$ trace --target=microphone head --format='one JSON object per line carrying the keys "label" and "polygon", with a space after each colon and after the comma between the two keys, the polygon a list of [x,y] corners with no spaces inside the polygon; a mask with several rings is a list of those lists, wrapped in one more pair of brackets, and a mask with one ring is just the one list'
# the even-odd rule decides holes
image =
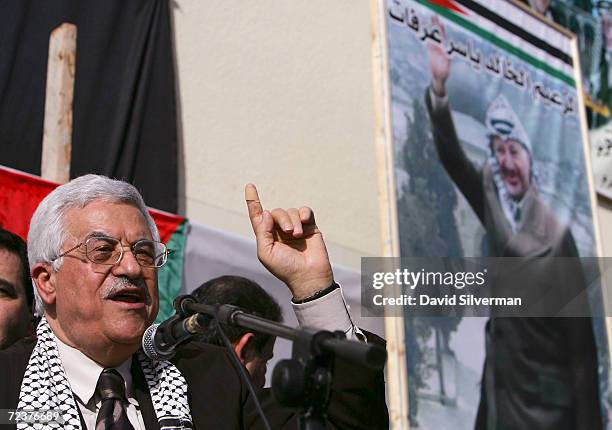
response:
{"label": "microphone head", "polygon": [[160,361],[169,360],[173,357],[175,353],[174,349],[166,352],[161,351],[155,342],[155,337],[159,324],[153,324],[146,329],[142,339],[142,348],[145,354],[151,359],[155,361]]}
{"label": "microphone head", "polygon": [[176,297],[173,303],[173,306],[177,314],[180,314],[184,316],[189,316],[195,313],[188,309],[189,305],[197,303],[197,301],[194,296],[190,295],[181,295]]}

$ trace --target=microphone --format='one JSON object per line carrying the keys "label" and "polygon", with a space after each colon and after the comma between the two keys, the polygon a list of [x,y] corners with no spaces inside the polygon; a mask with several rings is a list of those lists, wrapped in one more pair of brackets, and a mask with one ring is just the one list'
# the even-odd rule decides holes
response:
{"label": "microphone", "polygon": [[197,312],[190,309],[191,306],[198,303],[195,297],[191,295],[185,294],[187,295],[181,295],[176,297],[173,302],[173,306],[177,314],[184,316],[189,316]]}
{"label": "microphone", "polygon": [[142,341],[142,348],[145,354],[151,359],[155,361],[169,360],[175,355],[177,347],[195,335],[204,332],[202,315],[197,313],[189,316],[177,314],[160,324],[156,324],[152,325],[145,330]]}

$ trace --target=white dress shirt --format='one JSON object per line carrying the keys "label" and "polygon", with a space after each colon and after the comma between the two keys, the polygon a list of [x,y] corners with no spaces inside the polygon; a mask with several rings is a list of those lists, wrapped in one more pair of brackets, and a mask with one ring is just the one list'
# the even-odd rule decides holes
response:
{"label": "white dress shirt", "polygon": [[348,339],[357,339],[365,342],[365,336],[361,330],[355,324],[350,314],[348,306],[344,298],[341,288],[337,288],[331,292],[319,298],[305,303],[297,304],[292,302],[292,306],[298,322],[301,327],[307,327],[322,330],[327,330],[331,331],[340,330],[344,332]]}
{"label": "white dress shirt", "polygon": [[[101,406],[101,398],[94,392],[100,375],[105,368],[88,357],[80,351],[65,344],[54,335],[65,374],[75,396],[76,402],[88,430],[95,430],[95,426],[98,412]],[[362,332],[354,325],[340,287],[322,297],[302,304],[292,304],[297,319],[300,325],[323,330],[342,330],[349,339],[364,339]],[[127,402],[126,408],[127,416],[135,430],[146,430],[138,402],[135,397],[132,382],[131,367],[132,357],[116,368],[125,381]]]}
{"label": "white dress shirt", "polygon": [[[101,398],[95,391],[100,374],[106,369],[78,350],[64,343],[54,335],[58,349],[60,359],[68,381],[75,396],[76,402],[88,429],[95,430],[97,415],[101,405]],[[146,430],[140,409],[133,390],[132,383],[131,367],[132,357],[115,368],[125,381],[127,402],[126,409],[127,416],[135,430]]]}

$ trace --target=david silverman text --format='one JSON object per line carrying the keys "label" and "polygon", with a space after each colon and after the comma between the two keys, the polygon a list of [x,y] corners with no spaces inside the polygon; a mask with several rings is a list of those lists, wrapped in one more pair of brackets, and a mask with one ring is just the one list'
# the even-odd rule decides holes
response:
{"label": "david silverman text", "polygon": [[373,295],[373,302],[375,306],[385,306],[387,305],[394,306],[455,306],[458,304],[464,306],[522,306],[522,298],[518,297],[491,298],[487,297],[477,297],[473,295],[467,294],[456,296],[432,297],[425,294],[419,294],[417,303],[417,297],[404,294],[398,297],[384,297],[381,295]]}

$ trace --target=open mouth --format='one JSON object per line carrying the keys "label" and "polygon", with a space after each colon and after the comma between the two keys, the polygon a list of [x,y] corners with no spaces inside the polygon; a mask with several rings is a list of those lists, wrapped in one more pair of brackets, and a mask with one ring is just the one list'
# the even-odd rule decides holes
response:
{"label": "open mouth", "polygon": [[145,295],[143,289],[123,289],[118,291],[109,298],[110,300],[131,303],[145,303]]}
{"label": "open mouth", "polygon": [[507,177],[505,181],[511,185],[516,185],[520,182],[519,181],[517,177]]}
{"label": "open mouth", "polygon": [[518,183],[520,179],[518,174],[516,172],[512,171],[507,171],[503,172],[503,179],[507,182],[514,185]]}

